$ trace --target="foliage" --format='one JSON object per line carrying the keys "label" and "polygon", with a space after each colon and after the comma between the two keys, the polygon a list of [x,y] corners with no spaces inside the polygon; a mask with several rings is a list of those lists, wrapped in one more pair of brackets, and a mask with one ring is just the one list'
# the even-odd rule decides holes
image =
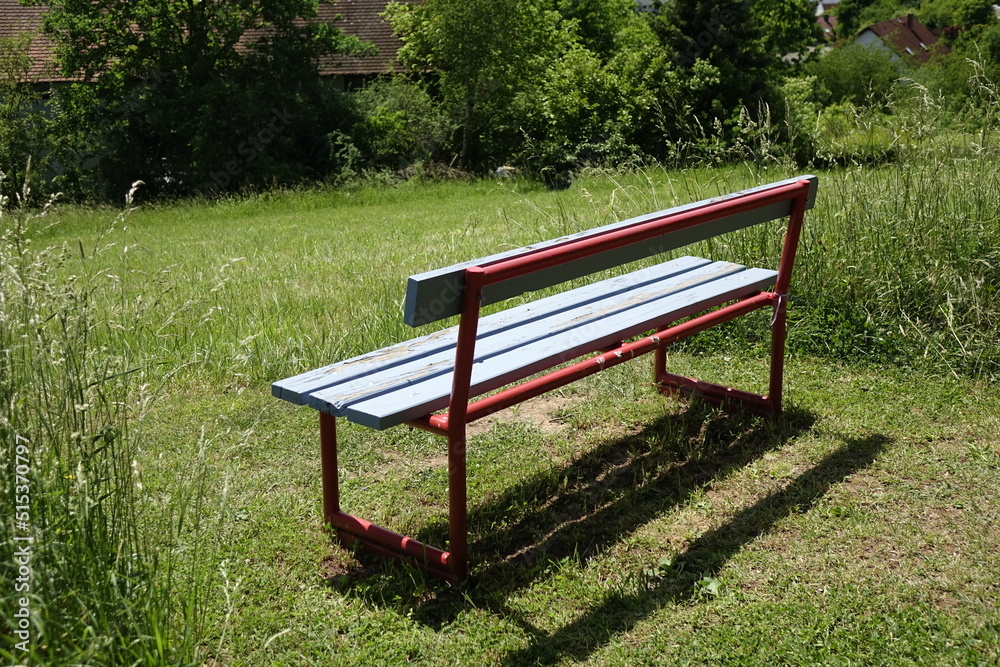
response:
{"label": "foliage", "polygon": [[[718,119],[724,132],[723,141],[732,138],[728,131],[735,128],[744,109],[748,110],[755,123],[759,113],[778,103],[780,98],[777,90],[787,65],[781,57],[790,52],[801,51],[818,39],[812,3],[727,0],[721,3],[698,0],[678,0],[664,4],[661,13],[648,15],[650,23],[681,73],[682,79],[693,78],[699,82],[682,88],[685,108],[704,126]],[[691,134],[682,131],[681,136],[670,137],[675,141]]]}
{"label": "foliage", "polygon": [[581,46],[605,62],[621,52],[623,47],[619,40],[620,36],[635,20],[635,0],[556,0],[555,4],[565,23],[563,29],[573,29],[578,37]]}
{"label": "foliage", "polygon": [[968,29],[978,25],[992,25],[997,23],[993,8],[993,0],[926,0],[921,5],[917,16],[929,29],[936,30],[956,26]]}
{"label": "foliage", "polygon": [[753,21],[761,27],[762,50],[778,60],[789,54],[797,54],[801,56],[820,41],[822,32],[815,20],[815,4],[809,1],[765,0],[756,0],[751,4]]}
{"label": "foliage", "polygon": [[869,104],[884,105],[892,88],[900,77],[900,68],[886,50],[851,44],[847,46],[834,49],[817,60],[810,62],[805,69],[816,78],[818,100],[824,105],[839,104],[846,102],[859,106]]}
{"label": "foliage", "polygon": [[837,32],[842,39],[853,39],[859,31],[871,24],[903,15],[919,4],[919,0],[841,0],[834,10],[838,21]]}
{"label": "foliage", "polygon": [[122,3],[115,0],[57,0],[46,15],[45,29],[55,42],[57,59],[65,76],[80,76],[84,81],[69,87],[59,96],[57,131],[64,145],[58,157],[70,176],[66,183],[101,197],[120,192],[139,177],[157,191],[210,193],[242,187],[319,177],[328,167],[329,150],[315,139],[317,129],[333,129],[338,123],[337,97],[321,83],[317,73],[319,58],[358,51],[360,44],[327,23],[311,21],[318,9],[315,0],[268,0],[234,3],[223,0],[206,0],[196,3],[163,3],[151,0]]}
{"label": "foliage", "polygon": [[428,0],[421,4],[390,4],[386,11],[389,19],[404,43],[399,53],[399,60],[416,71],[433,72],[445,108],[458,129],[457,151],[460,163],[467,168],[503,162],[519,138],[524,99],[520,94],[528,86],[539,81],[548,67],[568,46],[569,37],[558,29],[559,15],[541,0],[511,3],[504,0]]}
{"label": "foliage", "polygon": [[[275,0],[231,6],[219,0],[191,5],[140,0],[107,17],[116,0],[59,0],[48,20],[65,72],[81,72],[93,82],[64,89],[53,99],[49,159],[60,187],[75,195],[106,199],[141,177],[150,194],[202,194],[326,179],[339,183],[368,175],[384,179],[426,172],[426,164],[483,174],[509,163],[555,187],[564,187],[585,167],[643,164],[658,160],[675,165],[751,160],[758,164],[790,159],[800,164],[841,154],[841,149],[820,151],[822,127],[850,119],[851,110],[874,105],[887,112],[889,95],[904,73],[887,55],[848,46],[809,56],[819,39],[812,3],[805,0],[677,0],[659,5],[659,12],[637,13],[631,0],[531,0],[515,3],[498,0],[428,0],[422,3],[390,3],[385,16],[404,42],[398,58],[409,68],[408,78],[376,82],[342,94],[316,76],[316,58],[360,48],[331,27],[295,19],[315,15],[313,0]],[[981,24],[952,34],[953,56],[904,74],[947,100],[948,109],[959,115],[978,89],[968,83],[975,75],[1000,81],[1000,25]],[[915,9],[917,0],[844,0],[839,10],[844,29]],[[925,0],[919,11],[950,21],[955,15],[983,21],[985,0]],[[893,156],[874,139],[856,154],[883,161]]]}
{"label": "foliage", "polygon": [[41,175],[41,154],[44,149],[44,125],[42,115],[36,108],[39,102],[39,96],[33,87],[33,82],[30,76],[31,62],[28,52],[32,39],[28,34],[0,38],[0,173],[7,177],[0,177],[0,196],[12,200],[16,198],[24,203],[35,203],[31,193],[41,190],[34,188]]}
{"label": "foliage", "polygon": [[984,75],[996,85],[1000,85],[1000,21],[998,23],[979,32],[975,45],[977,60],[981,60],[985,69]]}
{"label": "foliage", "polygon": [[679,86],[676,74],[671,68],[651,31],[637,20],[616,37],[624,45],[609,62],[603,63],[598,55],[577,43],[551,64],[541,79],[525,90],[523,104],[527,114],[522,125],[525,138],[524,147],[514,152],[514,158],[545,178],[552,186],[568,183],[568,171],[586,165],[623,164],[636,154],[652,153],[658,141],[655,110],[657,104]]}
{"label": "foliage", "polygon": [[816,155],[818,143],[820,139],[820,125],[818,121],[821,106],[815,98],[816,76],[806,75],[807,76],[788,78],[780,87],[781,101],[780,116],[784,123],[784,134],[791,157],[797,164],[808,164]]}
{"label": "foliage", "polygon": [[[142,362],[121,342],[127,335],[146,330],[151,322],[142,316],[141,296],[129,304],[123,290],[157,284],[157,277],[146,273],[140,279],[122,262],[115,273],[94,267],[116,248],[100,236],[94,248],[44,243],[53,213],[50,205],[37,214],[22,210],[9,212],[0,196],[0,459],[2,524],[0,583],[28,612],[23,624],[11,611],[0,622],[5,640],[21,630],[22,648],[0,643],[0,656],[9,664],[75,665],[80,664],[194,665],[204,609],[204,567],[198,516],[184,517],[187,510],[197,515],[204,479],[196,466],[181,466],[192,476],[155,500],[143,493],[140,420],[155,396],[150,386],[163,385],[165,369],[148,358]],[[111,229],[125,225],[125,215],[116,218]]]}
{"label": "foliage", "polygon": [[358,119],[351,128],[349,135],[341,133],[334,137],[335,150],[339,151],[336,161],[341,163],[341,175],[349,175],[363,171],[384,169],[400,171],[412,165],[425,163],[441,158],[443,148],[451,138],[453,127],[441,107],[421,85],[399,76],[386,80],[378,80],[359,90],[351,96],[352,107]]}
{"label": "foliage", "polygon": [[785,66],[782,56],[790,50],[803,49],[817,37],[810,3],[760,1],[751,5],[734,1],[726,5],[683,1],[664,5],[661,13],[639,15],[629,3],[559,2],[498,3],[488,0],[470,3],[453,0],[432,0],[420,6],[391,5],[388,16],[405,43],[400,58],[415,72],[428,72],[440,91],[442,100],[459,133],[456,143],[461,164],[474,169],[514,160],[554,185],[567,183],[569,173],[585,165],[622,163],[636,156],[663,157],[721,118],[725,143],[736,138],[744,107],[753,109],[752,116],[780,98],[776,90]]}
{"label": "foliage", "polygon": [[854,32],[847,33],[847,27],[838,26],[838,33],[843,37],[850,39],[863,29],[873,24],[899,17],[912,13],[915,7],[919,4],[919,0],[877,0],[860,9],[853,19]]}

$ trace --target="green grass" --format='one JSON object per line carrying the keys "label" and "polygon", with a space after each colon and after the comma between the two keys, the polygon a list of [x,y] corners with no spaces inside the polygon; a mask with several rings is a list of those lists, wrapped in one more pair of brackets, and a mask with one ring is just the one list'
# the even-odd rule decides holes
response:
{"label": "green grass", "polygon": [[[142,208],[117,221],[113,210],[57,210],[58,224],[33,234],[31,247],[64,248],[46,257],[5,246],[8,258],[32,256],[36,280],[19,289],[40,299],[19,315],[41,314],[36,345],[1,325],[8,366],[22,375],[4,385],[5,445],[24,426],[45,456],[51,493],[111,511],[97,529],[108,541],[90,570],[40,587],[36,662],[50,664],[504,664],[995,664],[1000,658],[998,483],[1000,477],[997,235],[1000,230],[1000,166],[988,156],[820,172],[820,199],[808,218],[795,280],[785,416],[773,422],[660,397],[648,386],[649,366],[632,363],[501,414],[475,435],[469,448],[473,579],[454,587],[441,584],[414,569],[340,548],[321,530],[317,415],[270,398],[270,381],[415,335],[399,321],[406,275],[793,174],[790,170],[725,169],[588,175],[560,194],[526,183],[441,184],[273,194],[244,200]],[[446,540],[446,478],[441,439],[402,427],[379,433],[344,423],[340,430],[345,509],[437,544]],[[764,314],[678,347],[670,362],[676,371],[761,391],[766,379]],[[749,263],[774,262],[780,247],[780,227],[772,224],[693,251]],[[109,424],[124,432],[118,468],[103,475],[107,497],[58,481],[107,452],[95,438]],[[73,401],[45,409],[45,382],[62,391],[98,406],[81,426]],[[108,587],[108,573],[122,573],[130,549],[140,550],[132,589]],[[62,537],[93,534],[71,501]],[[80,553],[52,537],[51,573]],[[72,374],[61,361],[29,371],[31,358],[80,358]],[[87,331],[83,339],[61,334],[69,315]],[[96,443],[99,453],[83,448],[54,456],[61,443]],[[10,474],[4,469],[3,521],[8,522]],[[68,354],[49,354],[59,340]],[[97,609],[110,621],[78,610]]]}
{"label": "green grass", "polygon": [[[218,527],[219,553],[231,582],[240,581],[230,610],[216,594],[214,631],[206,645],[225,664],[395,664],[418,658],[433,664],[643,663],[730,661],[735,664],[842,662],[990,664],[1000,657],[1000,619],[994,555],[1000,546],[994,490],[1000,480],[997,397],[988,387],[965,381],[921,381],[893,371],[863,372],[800,358],[789,365],[790,411],[776,426],[760,420],[657,399],[645,382],[645,368],[615,371],[569,391],[546,429],[508,413],[470,445],[470,489],[474,579],[457,587],[444,586],[409,568],[335,546],[318,530],[319,489],[315,418],[252,391],[224,403],[179,396],[159,411],[172,424],[197,423],[223,435],[212,446],[227,483],[229,511]],[[345,423],[342,430],[345,507],[426,539],[445,539],[443,443],[420,432],[374,433]],[[682,371],[746,385],[748,375],[763,376],[763,363],[681,356],[672,363]]]}

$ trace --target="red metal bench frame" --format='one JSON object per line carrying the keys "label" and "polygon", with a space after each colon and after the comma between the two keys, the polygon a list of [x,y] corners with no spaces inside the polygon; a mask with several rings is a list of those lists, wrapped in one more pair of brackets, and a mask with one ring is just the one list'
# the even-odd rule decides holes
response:
{"label": "red metal bench frame", "polygon": [[[788,290],[811,183],[804,178],[763,192],[752,192],[702,207],[600,234],[466,269],[449,407],[445,413],[429,415],[406,423],[448,439],[449,523],[450,551],[432,547],[341,511],[340,506],[335,417],[320,411],[320,426],[324,521],[335,528],[343,544],[359,543],[380,554],[413,561],[444,580],[457,581],[468,576],[467,478],[466,463],[467,425],[490,414],[650,352],[654,352],[654,379],[662,393],[682,392],[717,404],[738,406],[770,416],[781,411]],[[784,201],[792,202],[774,289],[762,292],[676,325],[667,325],[653,334],[470,403],[470,387],[483,287],[615,248],[647,240],[755,208]],[[761,395],[669,373],[666,369],[666,346],[691,335],[767,306],[772,308],[769,392]]]}

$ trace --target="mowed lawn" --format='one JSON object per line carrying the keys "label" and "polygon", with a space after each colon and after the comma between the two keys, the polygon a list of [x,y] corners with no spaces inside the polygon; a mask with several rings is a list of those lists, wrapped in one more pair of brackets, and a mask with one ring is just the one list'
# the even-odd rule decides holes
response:
{"label": "mowed lawn", "polygon": [[[727,170],[593,175],[556,194],[522,182],[453,183],[279,194],[213,204],[141,208],[106,231],[116,212],[64,209],[40,241],[73,249],[64,270],[104,271],[108,287],[95,308],[128,323],[117,336],[94,341],[141,370],[143,381],[134,406],[143,529],[154,546],[181,562],[177,602],[195,600],[200,665],[452,664],[473,665],[596,664],[998,664],[1000,655],[1000,397],[988,373],[966,373],[949,358],[937,364],[864,346],[879,326],[823,350],[824,320],[834,308],[791,327],[785,413],[774,421],[659,396],[650,386],[651,360],[642,359],[503,412],[475,427],[469,450],[472,579],[457,585],[445,585],[412,568],[339,547],[321,527],[317,414],[271,398],[269,382],[423,333],[400,323],[406,275],[795,174]],[[404,427],[378,432],[340,422],[342,489],[345,510],[437,544],[447,540],[445,441]],[[815,244],[854,243],[872,261],[872,238],[892,237],[905,250],[906,234],[846,230],[844,199],[856,175],[821,172],[818,208],[807,217],[800,278],[812,285],[801,307],[818,304],[812,293],[858,292],[875,301],[895,298],[846,262],[840,274]],[[678,372],[758,391],[766,382],[767,315],[759,314],[716,338],[735,338],[671,352],[669,365]],[[773,257],[781,236],[772,227],[701,251],[750,263]],[[900,253],[880,258],[901,277],[896,291],[907,293]],[[997,332],[979,330],[961,341],[995,340]],[[925,357],[941,348],[928,335]]]}

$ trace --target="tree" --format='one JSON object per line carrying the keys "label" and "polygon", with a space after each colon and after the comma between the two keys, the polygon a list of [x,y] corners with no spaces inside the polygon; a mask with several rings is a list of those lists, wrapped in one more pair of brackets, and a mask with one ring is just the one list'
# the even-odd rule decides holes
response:
{"label": "tree", "polygon": [[43,149],[43,128],[42,117],[34,108],[38,101],[38,95],[34,92],[30,73],[32,64],[28,52],[32,38],[26,34],[0,39],[0,173],[5,174],[0,183],[0,198],[6,197],[16,201],[16,195],[25,195],[25,185],[31,186],[31,181],[38,175]]}
{"label": "tree", "polygon": [[756,110],[761,102],[770,102],[775,96],[775,88],[788,66],[782,57],[791,52],[800,51],[816,40],[817,36],[811,3],[806,0],[783,1],[779,0],[672,0],[664,4],[660,14],[649,15],[651,24],[680,70],[690,75],[714,79],[714,84],[694,87],[701,93],[689,100],[690,112],[706,121],[714,119],[731,120],[744,108]]}
{"label": "tree", "polygon": [[582,46],[606,61],[615,55],[619,50],[619,35],[636,19],[635,0],[555,0],[555,6],[565,21],[574,27]]}
{"label": "tree", "polygon": [[872,24],[908,14],[915,8],[920,5],[920,0],[841,0],[835,10],[838,21],[837,31],[840,37],[847,39],[853,39],[857,33]]}
{"label": "tree", "polygon": [[540,170],[551,186],[566,181],[566,173],[582,165],[621,164],[636,157],[657,156],[663,146],[662,126],[664,108],[684,86],[649,26],[633,11],[627,14],[612,38],[614,48],[607,60],[602,60],[600,54],[587,48],[582,40],[552,62],[542,77],[524,92],[528,112],[523,126],[527,138],[517,156],[521,162]]}
{"label": "tree", "polygon": [[210,192],[273,182],[285,182],[321,175],[330,152],[319,140],[336,122],[336,110],[317,73],[320,58],[359,51],[361,44],[327,23],[316,21],[316,0],[53,0],[44,27],[55,43],[57,60],[66,76],[78,76],[82,81],[66,89],[57,101],[57,128],[65,147],[60,153],[67,183],[83,188],[88,182],[97,196],[119,196],[132,181],[141,178],[150,186],[182,192]]}
{"label": "tree", "polygon": [[900,77],[900,68],[890,53],[884,50],[856,44],[850,44],[833,50],[807,65],[807,71],[817,78],[819,101],[825,105],[835,105],[847,102],[859,107],[873,104],[877,107],[886,106],[889,96]]}
{"label": "tree", "polygon": [[959,27],[967,29],[977,26],[991,26],[996,24],[996,18],[994,13],[992,0],[929,0],[920,7],[919,14],[921,21],[930,28],[935,30],[952,27]]}
{"label": "tree", "polygon": [[524,109],[516,106],[526,101],[519,93],[538,80],[549,66],[569,45],[572,36],[559,29],[559,16],[545,0],[426,0],[421,4],[390,4],[386,11],[390,22],[404,43],[398,59],[414,71],[430,73],[435,79],[442,100],[458,130],[459,160],[467,168],[477,168],[501,162],[508,157],[512,146],[518,141]]}

